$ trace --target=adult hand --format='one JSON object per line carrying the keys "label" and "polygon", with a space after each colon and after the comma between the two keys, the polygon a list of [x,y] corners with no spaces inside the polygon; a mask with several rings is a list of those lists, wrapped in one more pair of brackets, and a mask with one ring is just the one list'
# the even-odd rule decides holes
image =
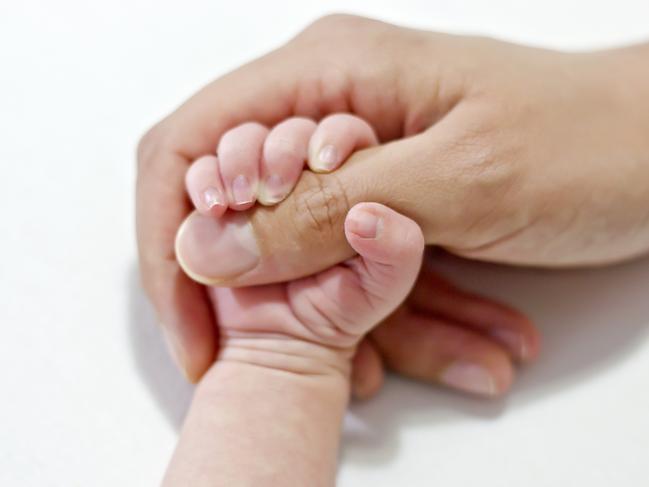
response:
{"label": "adult hand", "polygon": [[[228,285],[246,285],[293,278],[312,273],[352,256],[341,229],[347,210],[358,201],[379,201],[418,221],[427,241],[468,257],[519,264],[558,265],[606,263],[639,254],[649,246],[646,204],[648,111],[640,100],[649,100],[646,47],[589,54],[567,54],[521,47],[486,39],[449,36],[410,30],[355,17],[333,16],[319,20],[282,48],[210,84],[148,133],[139,147],[138,232],[143,281],[191,378],[199,377],[214,357],[215,331],[203,289],[180,272],[173,249],[175,231],[190,209],[183,195],[183,177],[189,161],[211,151],[224,130],[250,119],[272,125],[293,114],[319,118],[331,112],[351,111],[371,122],[384,145],[359,152],[335,174],[305,174],[290,198],[274,209],[258,208],[249,213],[249,225],[229,225],[238,235],[221,232],[224,222],[193,216],[186,222],[180,241],[215,231],[212,245],[204,247],[203,258],[184,264],[200,280]],[[415,328],[379,342],[383,356],[400,358],[393,365],[411,375],[437,381],[440,372],[416,354],[395,353],[409,343],[432,343],[426,327]],[[251,241],[245,246],[222,245],[243,236]]]}

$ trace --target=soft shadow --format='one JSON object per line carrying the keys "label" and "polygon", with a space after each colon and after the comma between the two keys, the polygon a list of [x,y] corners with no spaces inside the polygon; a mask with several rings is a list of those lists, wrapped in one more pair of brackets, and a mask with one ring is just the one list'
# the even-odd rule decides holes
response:
{"label": "soft shadow", "polygon": [[644,346],[649,338],[649,301],[646,290],[649,286],[649,257],[606,268],[575,270],[541,270],[509,268],[495,265],[471,263],[451,256],[442,256],[438,263],[440,271],[469,288],[503,300],[520,308],[535,320],[543,335],[543,349],[539,361],[523,371],[510,397],[510,402],[518,406],[531,399],[549,398],[567,387],[575,387],[595,377],[599,371],[616,365]]}
{"label": "soft shadow", "polygon": [[173,362],[166,348],[161,331],[152,308],[141,287],[136,265],[132,267],[128,277],[129,301],[129,316],[127,320],[136,368],[145,386],[149,390],[157,405],[174,428],[179,430],[190,403],[193,390],[193,386],[186,381]]}
{"label": "soft shadow", "polygon": [[438,254],[434,267],[458,284],[517,306],[535,319],[543,335],[543,351],[538,362],[521,371],[513,390],[507,398],[493,402],[470,398],[397,377],[390,377],[382,393],[374,400],[353,405],[346,421],[343,455],[348,462],[374,464],[389,462],[399,449],[400,432],[411,426],[438,424],[466,420],[490,421],[512,409],[524,407],[532,401],[549,400],[554,396],[584,385],[601,371],[621,363],[649,341],[649,302],[646,291],[649,286],[649,258],[601,269],[571,270],[544,270],[515,268],[468,261],[444,254]]}
{"label": "soft shadow", "polygon": [[387,463],[398,453],[400,441],[400,432],[409,427],[416,427],[421,424],[440,424],[463,419],[477,419],[488,420],[496,418],[502,414],[506,406],[506,399],[488,401],[463,395],[444,389],[431,387],[430,385],[409,380],[400,376],[389,375],[385,385],[377,397],[361,402],[353,402],[345,421],[342,455],[346,462],[361,464],[378,465]]}

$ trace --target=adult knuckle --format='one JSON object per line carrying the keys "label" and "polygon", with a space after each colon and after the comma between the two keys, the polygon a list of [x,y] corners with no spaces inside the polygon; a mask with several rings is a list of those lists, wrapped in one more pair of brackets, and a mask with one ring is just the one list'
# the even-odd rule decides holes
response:
{"label": "adult knuckle", "polygon": [[324,177],[307,171],[302,177],[304,181],[303,190],[298,193],[294,199],[295,221],[297,228],[298,234],[306,234],[310,235],[315,232],[327,240],[342,231],[344,221],[350,206],[344,187],[341,182],[335,175],[331,174]]}

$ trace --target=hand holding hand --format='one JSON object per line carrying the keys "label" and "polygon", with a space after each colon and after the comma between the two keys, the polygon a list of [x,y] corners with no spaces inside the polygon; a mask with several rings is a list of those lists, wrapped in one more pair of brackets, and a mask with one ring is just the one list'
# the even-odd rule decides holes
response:
{"label": "hand holding hand", "polygon": [[[450,36],[406,29],[355,17],[335,16],[320,20],[278,50],[210,84],[147,134],[139,148],[138,231],[143,281],[156,306],[168,336],[182,354],[188,376],[196,378],[211,364],[216,348],[215,327],[203,287],[184,277],[175,259],[173,244],[176,230],[191,209],[183,196],[183,179],[189,162],[214,151],[214,145],[231,126],[254,120],[271,127],[294,114],[318,120],[332,112],[352,112],[369,121],[382,144],[357,153],[336,173],[303,176],[293,193],[276,209],[255,208],[246,219],[256,244],[244,270],[236,277],[230,268],[193,269],[197,275],[229,285],[242,286],[308,275],[349,258],[353,252],[343,237],[342,226],[346,213],[356,202],[377,200],[414,219],[423,229],[426,241],[467,257],[519,264],[556,265],[600,264],[639,255],[649,247],[646,195],[649,114],[648,48],[644,46],[603,52],[570,54],[516,46],[488,39]],[[399,358],[401,371],[438,381],[438,374],[413,357]],[[405,332],[380,346],[383,356],[396,356],[405,339]],[[427,327],[420,327],[418,342],[431,342]]]}

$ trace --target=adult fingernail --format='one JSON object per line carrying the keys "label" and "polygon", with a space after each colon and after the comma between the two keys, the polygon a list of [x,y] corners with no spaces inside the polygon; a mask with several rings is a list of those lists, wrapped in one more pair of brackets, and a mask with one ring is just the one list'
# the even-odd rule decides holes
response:
{"label": "adult fingernail", "polygon": [[507,328],[497,328],[491,331],[491,335],[500,342],[515,353],[517,358],[522,360],[526,360],[530,358],[530,349],[523,335]]}
{"label": "adult fingernail", "polygon": [[250,182],[248,178],[243,175],[239,175],[233,180],[231,189],[233,198],[235,204],[240,205],[251,203],[254,199],[254,191]]}
{"label": "adult fingernail", "polygon": [[214,187],[207,187],[202,193],[202,198],[201,202],[204,210],[208,211],[217,206],[225,206],[225,199],[222,194],[220,190]]}
{"label": "adult fingernail", "polygon": [[163,332],[163,336],[169,353],[173,361],[183,374],[185,378],[189,380],[184,358],[184,352],[179,341],[167,326],[161,325]]}
{"label": "adult fingernail", "polygon": [[176,256],[180,264],[188,275],[197,281],[207,284],[215,284],[220,281],[240,275],[254,268],[260,260],[260,254],[252,227],[247,216],[239,211],[226,214],[223,218],[217,219],[194,212],[185,221],[179,230],[176,239]]}
{"label": "adult fingernail", "polygon": [[336,167],[339,162],[339,155],[338,151],[335,146],[331,145],[326,145],[318,151],[315,161],[313,161],[311,165],[313,169],[319,172],[328,172],[332,170]]}
{"label": "adult fingernail", "polygon": [[375,239],[379,235],[381,227],[381,219],[373,213],[359,209],[353,209],[348,216],[346,223],[348,230],[361,238],[370,239]]}
{"label": "adult fingernail", "polygon": [[483,367],[477,364],[467,362],[459,361],[453,363],[445,369],[440,378],[441,382],[446,385],[464,391],[475,394],[487,396],[492,396],[496,395],[496,384],[492,375]]}
{"label": "adult fingernail", "polygon": [[288,188],[281,176],[274,174],[268,177],[260,187],[258,199],[260,203],[267,205],[276,204],[283,200],[288,195]]}

